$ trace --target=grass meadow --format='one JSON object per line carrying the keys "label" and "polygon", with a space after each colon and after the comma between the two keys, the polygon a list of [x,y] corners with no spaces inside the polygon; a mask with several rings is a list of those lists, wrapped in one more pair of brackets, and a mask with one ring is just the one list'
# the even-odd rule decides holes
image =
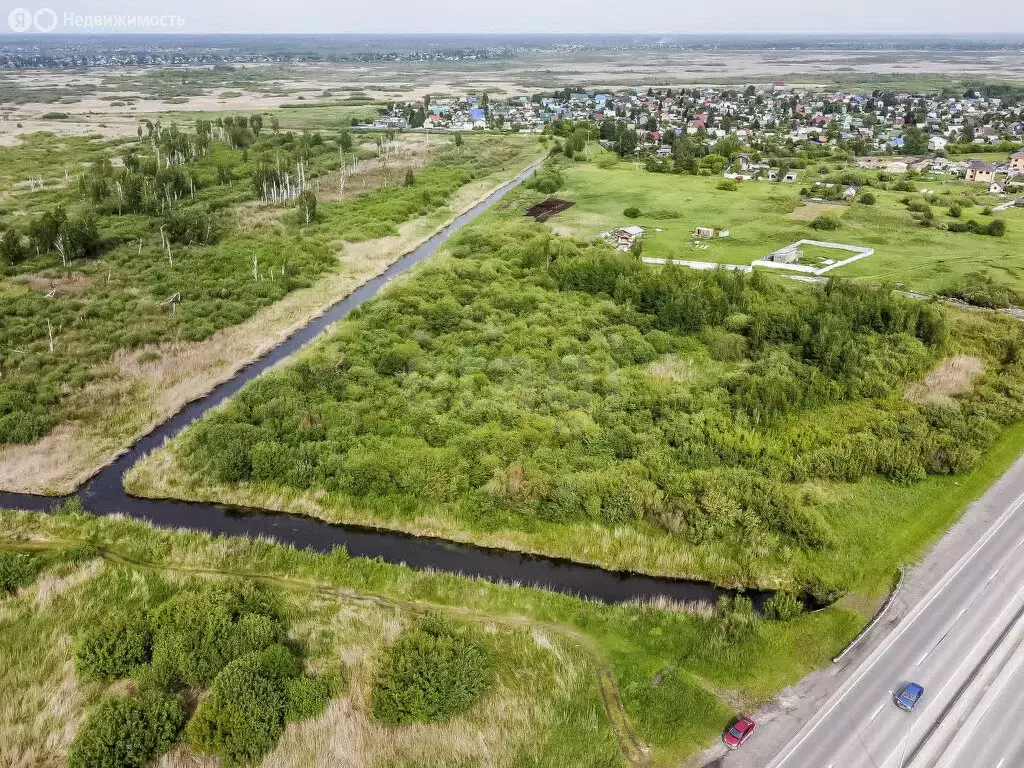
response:
{"label": "grass meadow", "polygon": [[[124,693],[129,683],[85,683],[75,676],[73,658],[76,639],[84,629],[118,612],[149,606],[181,585],[203,580],[250,579],[273,591],[285,607],[292,630],[290,640],[302,648],[312,672],[340,665],[346,685],[321,717],[290,727],[262,766],[400,766],[433,765],[558,766],[675,765],[716,738],[736,713],[749,711],[826,660],[854,635],[866,617],[842,605],[786,621],[753,620],[740,631],[727,632],[710,610],[690,614],[666,606],[602,605],[540,590],[418,571],[348,556],[341,550],[321,556],[263,541],[215,538],[203,534],[164,531],[123,519],[98,519],[69,510],[54,516],[2,511],[0,548],[39,553],[87,545],[90,556],[50,565],[30,584],[0,602],[0,680],[6,693],[0,708],[0,757],[6,765],[60,766],[83,713],[108,693]],[[446,724],[384,727],[374,723],[367,709],[368,692],[381,648],[428,610],[485,629],[496,664],[496,683],[471,711]],[[193,756],[180,746],[159,764],[169,767],[197,765]]]}
{"label": "grass meadow", "polygon": [[[560,233],[586,239],[605,231],[635,224],[646,228],[643,256],[717,262],[727,264],[746,264],[805,237],[874,248],[875,255],[835,271],[833,275],[877,282],[900,283],[915,291],[934,293],[975,274],[1024,292],[1024,209],[1015,208],[995,214],[1007,222],[1005,237],[990,237],[925,228],[915,223],[900,200],[909,193],[875,190],[876,206],[803,203],[799,192],[819,178],[816,167],[800,171],[796,183],[743,182],[735,192],[716,189],[719,178],[651,173],[636,169],[632,163],[615,160],[611,153],[601,153],[588,163],[577,163],[564,170],[565,185],[556,195],[576,204],[547,223]],[[989,205],[999,200],[989,197],[984,186],[954,181],[915,181],[917,188],[960,197],[967,193]],[[837,231],[819,232],[810,227],[810,220],[825,211],[837,216],[843,224]],[[730,237],[696,241],[692,234],[697,226],[729,231]],[[964,210],[962,220],[990,221],[978,205]],[[633,205],[642,211],[637,219],[626,218],[622,212]],[[543,197],[523,190],[525,207]],[[938,207],[935,221],[952,221]]]}

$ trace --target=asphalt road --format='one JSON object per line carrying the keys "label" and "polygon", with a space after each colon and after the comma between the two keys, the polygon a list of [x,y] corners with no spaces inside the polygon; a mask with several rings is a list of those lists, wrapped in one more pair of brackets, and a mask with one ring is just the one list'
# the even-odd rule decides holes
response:
{"label": "asphalt road", "polygon": [[[1024,729],[1017,726],[1024,702],[1024,494],[1006,501],[1003,514],[893,630],[783,750],[768,764],[768,768],[891,768],[937,766],[956,768],[1017,768],[1024,766]],[[906,680],[923,684],[926,694],[912,714],[893,705],[892,691]],[[995,738],[993,728],[999,728],[1006,738]]]}

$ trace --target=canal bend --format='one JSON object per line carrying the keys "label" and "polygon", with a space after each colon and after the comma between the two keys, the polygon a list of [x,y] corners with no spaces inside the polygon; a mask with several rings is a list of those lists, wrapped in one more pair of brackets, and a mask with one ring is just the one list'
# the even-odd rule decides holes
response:
{"label": "canal bend", "polygon": [[[0,492],[0,508],[48,512],[77,495],[86,511],[97,516],[123,515],[165,528],[187,528],[224,536],[271,537],[278,542],[323,553],[343,546],[351,556],[378,558],[386,562],[545,589],[610,603],[638,600],[668,599],[673,601],[712,603],[735,592],[704,581],[663,578],[608,570],[561,559],[472,546],[434,538],[418,537],[398,532],[325,522],[314,518],[270,511],[167,499],[154,500],[129,496],[123,488],[122,476],[141,457],[155,449],[271,367],[302,348],[357,307],[376,296],[390,280],[428,258],[455,233],[498,202],[536,169],[537,163],[454,220],[416,248],[278,344],[265,355],[241,368],[233,377],[199,399],[194,400],[142,438],[69,497],[57,497]],[[762,591],[746,591],[759,608],[771,593]]]}

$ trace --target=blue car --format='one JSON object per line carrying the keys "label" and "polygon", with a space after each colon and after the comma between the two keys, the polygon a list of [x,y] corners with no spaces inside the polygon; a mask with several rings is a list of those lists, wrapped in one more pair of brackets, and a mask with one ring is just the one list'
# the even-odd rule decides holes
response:
{"label": "blue car", "polygon": [[907,711],[912,711],[923,696],[924,692],[923,686],[913,682],[908,682],[895,691],[893,694],[894,703],[899,707]]}

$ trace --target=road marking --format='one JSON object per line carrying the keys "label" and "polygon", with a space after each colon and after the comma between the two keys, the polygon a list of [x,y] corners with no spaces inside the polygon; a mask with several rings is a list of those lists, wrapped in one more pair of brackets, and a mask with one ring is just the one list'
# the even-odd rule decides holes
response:
{"label": "road marking", "polygon": [[970,602],[959,611],[956,616],[948,625],[939,638],[916,662],[915,667],[919,667],[946,638],[966,612],[976,604],[985,594],[986,590],[998,574],[1013,560],[1015,555],[1024,544],[1024,537],[1022,537],[1014,548],[1003,557],[999,565],[989,576],[982,586],[975,593]]}
{"label": "road marking", "polygon": [[885,707],[885,703],[881,703],[872,715],[869,722],[873,721],[883,709]]}
{"label": "road marking", "polygon": [[928,594],[904,619],[861,665],[833,697],[825,708],[819,710],[815,717],[805,725],[798,737],[787,745],[779,755],[769,763],[768,768],[776,768],[784,764],[809,737],[814,730],[842,701],[850,691],[870,670],[884,654],[924,612],[928,607],[989,542],[1014,515],[1024,502],[1024,494],[1022,492],[991,527],[932,588]]}
{"label": "road marking", "polygon": [[1006,761],[1006,758],[1002,758],[997,765],[996,768],[1002,768]]}

